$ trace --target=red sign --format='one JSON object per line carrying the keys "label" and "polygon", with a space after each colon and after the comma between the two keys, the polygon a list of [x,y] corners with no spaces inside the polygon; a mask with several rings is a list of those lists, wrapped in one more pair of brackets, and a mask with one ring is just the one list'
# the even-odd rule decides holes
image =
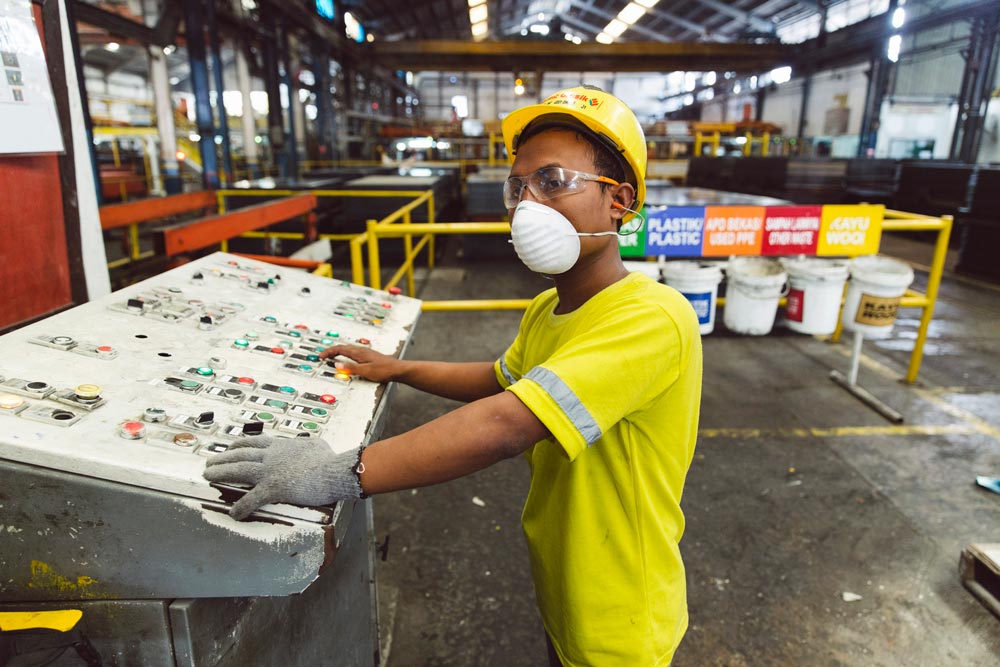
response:
{"label": "red sign", "polygon": [[822,215],[822,206],[779,206],[766,208],[761,249],[761,255],[794,255],[799,254],[816,255]]}
{"label": "red sign", "polygon": [[786,318],[787,320],[801,323],[803,321],[804,291],[800,289],[790,289],[787,295],[786,308]]}

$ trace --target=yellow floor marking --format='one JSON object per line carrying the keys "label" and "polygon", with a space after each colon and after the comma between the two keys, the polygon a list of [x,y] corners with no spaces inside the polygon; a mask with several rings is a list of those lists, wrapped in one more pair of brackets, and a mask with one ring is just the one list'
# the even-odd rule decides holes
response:
{"label": "yellow floor marking", "polygon": [[983,432],[977,426],[970,424],[952,424],[948,425],[901,425],[812,428],[777,428],[773,429],[751,428],[707,428],[699,430],[699,437],[704,439],[721,438],[748,439],[760,438],[851,437],[933,435],[969,435]]}
{"label": "yellow floor marking", "polygon": [[[939,389],[912,386],[909,388],[921,398],[968,425],[972,432],[988,435],[1000,441],[1000,429],[970,412],[950,403],[938,395]],[[885,378],[894,380],[898,380],[904,375],[862,353],[860,362],[863,366]],[[837,351],[846,357],[850,358],[850,351],[839,347]]]}

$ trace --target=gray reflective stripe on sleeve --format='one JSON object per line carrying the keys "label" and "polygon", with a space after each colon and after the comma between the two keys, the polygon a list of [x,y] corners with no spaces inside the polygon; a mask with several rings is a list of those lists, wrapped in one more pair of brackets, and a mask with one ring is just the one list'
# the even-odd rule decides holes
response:
{"label": "gray reflective stripe on sleeve", "polygon": [[558,376],[544,367],[536,366],[529,371],[524,377],[537,383],[546,391],[563,411],[587,443],[590,446],[602,436],[601,430],[594,419],[569,386]]}
{"label": "gray reflective stripe on sleeve", "polygon": [[498,359],[501,373],[508,384],[509,385],[513,385],[517,380],[513,377],[508,368],[505,362],[505,358],[503,357]]}

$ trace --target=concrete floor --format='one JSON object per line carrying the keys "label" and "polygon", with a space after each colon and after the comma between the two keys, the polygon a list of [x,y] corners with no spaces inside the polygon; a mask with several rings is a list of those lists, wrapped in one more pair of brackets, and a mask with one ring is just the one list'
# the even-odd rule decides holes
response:
{"label": "concrete floor", "polygon": [[[956,573],[960,550],[969,543],[998,540],[1000,497],[974,486],[975,475],[1000,473],[1000,288],[949,276],[944,283],[917,385],[901,384],[918,324],[918,311],[902,311],[892,339],[866,343],[859,382],[907,417],[903,426],[892,425],[829,380],[829,369],[848,370],[849,346],[779,330],[764,338],[738,337],[718,329],[704,340],[705,367],[701,433],[682,504],[689,523],[681,547],[687,569],[691,626],[675,657],[674,667],[811,666],[994,666],[1000,664],[1000,622],[963,588]],[[517,458],[453,483],[375,498],[376,533],[385,548],[378,566],[383,664],[392,667],[451,665],[544,665],[546,652],[518,518],[529,481],[527,463]],[[515,336],[519,311],[423,314],[410,356],[423,359],[494,360]],[[423,284],[419,296],[425,299],[530,297],[548,284],[513,262],[459,257],[452,252]],[[387,435],[404,431],[452,409],[456,404],[401,387],[395,396]],[[929,263],[930,246],[886,238],[884,248],[921,264]],[[845,603],[843,593],[856,593],[862,599]]]}

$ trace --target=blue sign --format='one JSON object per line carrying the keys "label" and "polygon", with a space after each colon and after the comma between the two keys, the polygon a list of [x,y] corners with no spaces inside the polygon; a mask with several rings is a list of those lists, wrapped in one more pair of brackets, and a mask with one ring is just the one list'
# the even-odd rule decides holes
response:
{"label": "blue sign", "polygon": [[666,207],[650,210],[646,225],[646,256],[689,257],[699,257],[702,253],[702,244],[705,219],[705,206],[696,207]]}
{"label": "blue sign", "polygon": [[712,312],[714,291],[699,293],[692,293],[682,292],[683,296],[689,300],[697,315],[699,324],[708,324],[712,318]]}

